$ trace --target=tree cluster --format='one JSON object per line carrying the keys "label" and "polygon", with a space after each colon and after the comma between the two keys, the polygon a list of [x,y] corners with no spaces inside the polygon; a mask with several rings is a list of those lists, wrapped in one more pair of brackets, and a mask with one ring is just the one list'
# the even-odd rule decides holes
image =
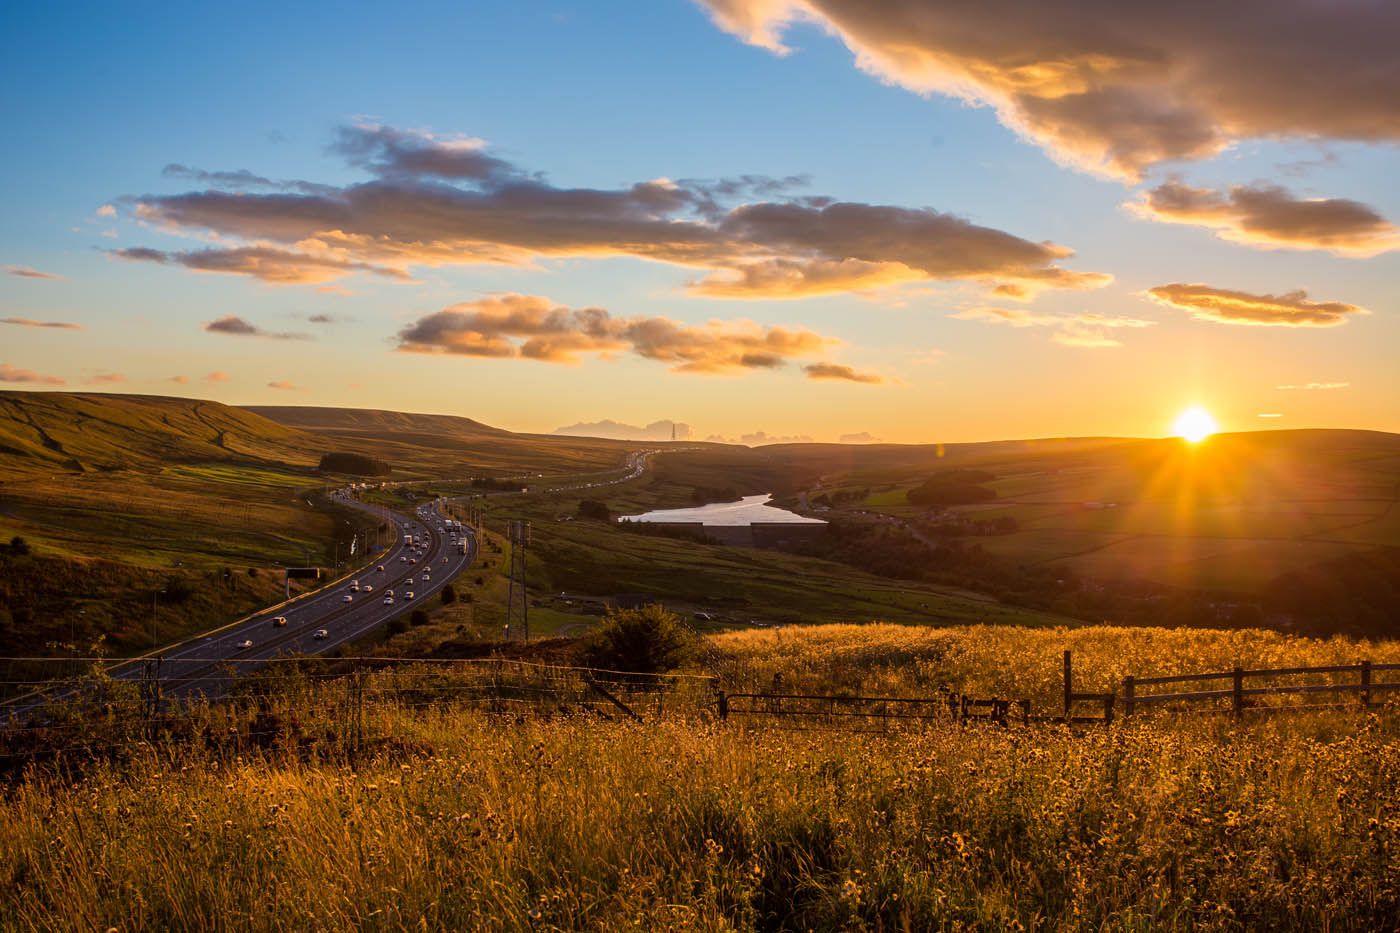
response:
{"label": "tree cluster", "polygon": [[997,477],[985,471],[968,469],[950,469],[937,471],[922,484],[907,493],[907,499],[911,504],[945,506],[985,502],[996,498],[996,492],[979,484],[993,481]]}
{"label": "tree cluster", "polygon": [[385,461],[361,454],[346,452],[333,452],[324,454],[317,468],[321,471],[366,476],[388,476],[392,470],[390,464]]}

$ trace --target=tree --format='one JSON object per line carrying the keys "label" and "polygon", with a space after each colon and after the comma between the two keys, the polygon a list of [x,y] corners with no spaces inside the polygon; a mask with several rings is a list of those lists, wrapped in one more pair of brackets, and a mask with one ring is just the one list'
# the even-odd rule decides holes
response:
{"label": "tree", "polygon": [[451,584],[447,584],[441,591],[441,601],[443,605],[448,605],[456,601],[457,595],[454,588]]}
{"label": "tree", "polygon": [[408,631],[409,626],[408,622],[404,617],[400,616],[390,620],[387,627],[390,634],[395,635],[401,634]]}
{"label": "tree", "polygon": [[13,554],[20,556],[30,555],[31,551],[30,545],[22,536],[16,535],[9,541],[9,551]]}
{"label": "tree", "polygon": [[672,670],[687,662],[694,654],[692,638],[683,626],[679,617],[658,605],[649,605],[640,609],[615,611],[585,638],[583,646],[583,658],[589,666],[639,673],[655,673]]}
{"label": "tree", "polygon": [[409,620],[410,625],[414,627],[419,627],[426,624],[430,621],[427,611],[421,609],[414,609],[410,615]]}
{"label": "tree", "polygon": [[611,517],[610,511],[606,503],[596,500],[583,500],[578,504],[577,514],[583,518],[608,522]]}

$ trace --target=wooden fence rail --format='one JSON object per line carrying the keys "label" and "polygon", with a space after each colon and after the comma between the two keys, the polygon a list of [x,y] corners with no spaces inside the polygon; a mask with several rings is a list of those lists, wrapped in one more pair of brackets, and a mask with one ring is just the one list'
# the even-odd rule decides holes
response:
{"label": "wooden fence rail", "polygon": [[[1125,714],[1132,715],[1141,706],[1178,702],[1227,699],[1231,701],[1230,708],[1210,711],[1230,712],[1237,717],[1248,711],[1274,711],[1304,707],[1269,706],[1247,703],[1246,698],[1274,695],[1341,694],[1358,693],[1358,705],[1364,709],[1382,705],[1372,699],[1374,692],[1400,689],[1400,682],[1379,682],[1373,679],[1376,671],[1400,671],[1400,663],[1375,663],[1365,659],[1356,664],[1249,670],[1238,667],[1226,672],[1145,677],[1126,677],[1122,683]],[[1247,679],[1325,674],[1357,674],[1357,681],[1305,684],[1275,684],[1253,687],[1244,686]],[[1140,687],[1171,684],[1206,683],[1229,679],[1229,688],[1170,693],[1138,693]]]}

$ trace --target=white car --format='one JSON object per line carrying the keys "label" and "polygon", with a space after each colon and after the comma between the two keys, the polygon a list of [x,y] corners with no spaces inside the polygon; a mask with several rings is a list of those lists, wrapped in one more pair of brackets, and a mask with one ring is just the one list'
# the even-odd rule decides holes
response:
{"label": "white car", "polygon": [[390,596],[386,596],[383,601],[383,605],[393,605],[395,602],[394,598]]}
{"label": "white car", "polygon": [[237,643],[236,647],[240,649],[249,649],[253,647],[253,643],[250,639],[246,639]]}
{"label": "white car", "polygon": [[343,602],[348,603],[353,602],[353,596],[347,593],[343,598]]}
{"label": "white car", "polygon": [[405,583],[409,585],[413,585],[414,581],[413,577],[410,577],[406,579]]}
{"label": "white car", "polygon": [[317,640],[325,640],[328,636],[328,631],[325,629],[320,629],[315,632],[313,637]]}
{"label": "white car", "polygon": [[415,595],[413,591],[407,591],[404,595],[404,599],[409,600],[413,599]]}
{"label": "white car", "polygon": [[373,585],[367,585],[363,587],[364,592],[368,593],[373,591]]}
{"label": "white car", "polygon": [[272,619],[272,625],[275,627],[285,627],[288,621],[285,616],[277,616]]}

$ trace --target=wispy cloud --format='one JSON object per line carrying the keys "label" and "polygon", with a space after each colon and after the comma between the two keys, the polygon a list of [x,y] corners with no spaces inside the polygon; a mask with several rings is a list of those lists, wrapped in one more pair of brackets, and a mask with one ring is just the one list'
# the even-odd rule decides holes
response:
{"label": "wispy cloud", "polygon": [[963,320],[981,321],[1016,327],[1047,327],[1055,329],[1050,338],[1055,342],[1067,346],[1086,348],[1120,347],[1122,342],[1110,335],[1112,331],[1123,328],[1138,329],[1154,326],[1156,321],[1088,312],[1073,314],[1054,314],[1034,312],[1025,308],[978,307],[954,313],[950,317]]}
{"label": "wispy cloud", "polygon": [[93,384],[113,384],[124,383],[128,380],[124,374],[108,372],[96,374],[88,381]]}
{"label": "wispy cloud", "polygon": [[507,293],[476,301],[461,303],[423,317],[398,333],[400,351],[483,357],[528,359],[556,363],[578,363],[583,353],[608,357],[621,352],[671,364],[674,371],[709,373],[782,367],[788,358],[813,355],[838,341],[805,330],[763,326],[746,321],[725,322],[713,321],[704,326],[688,326],[664,317],[615,318],[603,308],[568,308],[543,297]]}
{"label": "wispy cloud", "polygon": [[[1224,5],[1200,2],[1116,4],[1088,9],[1081,0],[1003,0],[993,3],[915,3],[904,0],[702,0],[719,26],[749,43],[786,55],[783,36],[794,23],[814,23],[849,47],[859,68],[918,93],[941,93],[971,104],[993,107],[1004,124],[1048,150],[1058,160],[1129,179],[1166,160],[1209,158],[1239,140],[1254,138],[1342,139],[1372,142],[1400,140],[1400,70],[1393,52],[1400,21],[1400,4],[1381,2],[1318,4],[1312,0],[1240,0]],[[1300,79],[1299,63],[1306,63],[1306,80]]]}
{"label": "wispy cloud", "polygon": [[312,284],[326,281],[355,272],[366,272],[403,281],[412,280],[403,270],[366,262],[347,260],[331,254],[314,243],[306,243],[302,249],[292,250],[271,246],[247,246],[231,248],[212,247],[200,250],[167,252],[148,248],[113,249],[107,254],[118,259],[166,264],[174,263],[199,272],[247,275],[273,284]]}
{"label": "wispy cloud", "polygon": [[18,368],[8,363],[0,363],[0,382],[28,383],[52,385],[63,385],[67,382],[60,377],[39,374],[32,370]]}
{"label": "wispy cloud", "polygon": [[280,381],[271,381],[267,383],[267,386],[274,389],[288,391],[297,391],[299,388],[289,381],[282,380]]}
{"label": "wispy cloud", "polygon": [[178,384],[188,384],[190,380],[186,376],[180,375],[168,377],[167,381]]}
{"label": "wispy cloud", "polygon": [[1262,247],[1324,250],[1343,255],[1367,257],[1400,247],[1400,230],[1367,205],[1349,199],[1299,199],[1282,187],[1269,185],[1235,186],[1227,194],[1211,189],[1193,188],[1172,180],[1144,193],[1142,200],[1126,205],[1138,215],[1157,221],[1214,228],[1222,239]]}
{"label": "wispy cloud", "polygon": [[227,335],[256,337],[286,340],[303,340],[310,339],[310,335],[291,332],[270,332],[256,326],[236,315],[230,314],[213,321],[205,322],[201,327],[207,332]]}
{"label": "wispy cloud", "polygon": [[43,272],[27,266],[6,265],[4,268],[9,274],[20,277],[27,278],[47,280],[61,280],[65,277],[59,275]]}
{"label": "wispy cloud", "polygon": [[1303,384],[1294,384],[1280,385],[1276,386],[1276,390],[1332,390],[1348,388],[1351,384],[1348,382],[1311,382]]}
{"label": "wispy cloud", "polygon": [[1158,303],[1187,312],[1197,319],[1229,324],[1256,326],[1327,327],[1340,325],[1352,317],[1371,313],[1367,309],[1338,301],[1320,302],[1308,300],[1306,291],[1298,290],[1280,295],[1256,294],[1198,284],[1175,283],[1149,289],[1147,294]]}
{"label": "wispy cloud", "polygon": [[80,324],[64,322],[48,322],[25,318],[12,318],[0,319],[0,324],[37,328],[45,328],[79,330],[87,330],[85,326]]}

